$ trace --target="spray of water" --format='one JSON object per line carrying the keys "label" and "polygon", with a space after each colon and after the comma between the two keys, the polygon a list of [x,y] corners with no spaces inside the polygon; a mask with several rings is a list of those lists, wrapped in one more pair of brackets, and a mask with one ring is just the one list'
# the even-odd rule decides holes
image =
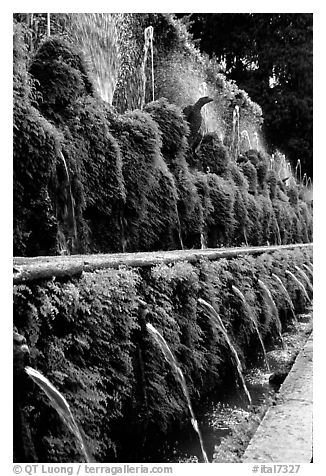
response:
{"label": "spray of water", "polygon": [[295,310],[293,302],[285,286],[280,277],[273,273],[272,272],[272,276],[275,280],[279,287],[279,288],[283,293],[287,301],[290,306],[294,320],[297,321],[297,318],[295,314]]}
{"label": "spray of water", "polygon": [[301,290],[306,299],[310,304],[311,302],[311,301],[303,284],[291,271],[287,270],[286,269],[286,273]]}
{"label": "spray of water", "polygon": [[241,139],[242,139],[246,140],[248,144],[248,148],[250,149],[252,148],[250,139],[249,134],[247,130],[243,130],[241,133]]}
{"label": "spray of water", "polygon": [[57,412],[70,431],[75,435],[83,454],[85,458],[87,463],[93,462],[93,460],[87,451],[85,443],[78,426],[73,416],[69,406],[66,400],[62,395],[49,381],[49,380],[36,370],[30,367],[25,367],[26,372],[33,380],[43,391],[47,396],[50,402],[53,407]]}
{"label": "spray of water", "polygon": [[153,336],[155,340],[158,344],[166,360],[170,365],[173,371],[176,378],[180,384],[184,395],[187,402],[188,408],[190,412],[192,425],[198,436],[200,444],[202,454],[204,462],[207,463],[209,462],[206,453],[204,449],[203,441],[201,433],[199,429],[198,423],[193,410],[188,390],[183,372],[179,366],[177,361],[163,336],[161,334],[152,324],[148,323],[147,322],[146,326],[148,330]]}
{"label": "spray of water", "polygon": [[304,264],[301,265],[307,270],[311,277],[312,279],[313,277],[313,272],[308,265]]}
{"label": "spray of water", "polygon": [[262,280],[258,279],[258,283],[261,288],[264,292],[270,304],[275,320],[277,331],[282,345],[284,348],[284,343],[282,335],[282,325],[279,317],[278,310],[271,293],[269,289],[265,283]]}
{"label": "spray of water", "polygon": [[300,184],[301,182],[301,176],[302,172],[301,167],[301,162],[299,158],[297,161],[297,162],[295,170],[295,174],[296,178],[297,179]]}
{"label": "spray of water", "polygon": [[313,287],[308,276],[307,275],[299,266],[295,265],[296,270],[297,270],[300,275],[304,280],[306,283],[308,288],[312,293],[313,291]]}
{"label": "spray of water", "polygon": [[239,379],[242,385],[242,386],[250,405],[252,400],[244,379],[242,366],[236,350],[230,340],[226,329],[221,318],[212,305],[200,297],[197,302],[208,312],[209,316],[214,323],[217,328],[222,334],[229,348],[234,359],[236,364],[236,368]]}
{"label": "spray of water", "polygon": [[274,170],[274,162],[275,164],[274,154],[272,154],[269,160],[269,168],[270,170]]}
{"label": "spray of water", "polygon": [[152,69],[151,67],[152,75],[152,95],[154,101],[154,79],[153,56],[153,28],[154,27],[150,26],[144,29],[144,35],[145,39],[144,46],[144,55],[142,65],[142,72],[143,92],[141,102],[141,110],[144,108],[146,99],[146,84],[147,80],[146,75],[146,68],[149,48],[151,51],[151,61]]}
{"label": "spray of water", "polygon": [[121,55],[120,48],[119,34],[117,28],[120,14],[100,13],[75,13],[68,14],[69,22],[68,30],[70,35],[83,50],[92,70],[96,83],[98,91],[102,99],[112,105],[113,95],[118,78]]}
{"label": "spray of water", "polygon": [[184,250],[184,246],[182,236],[182,231],[180,218],[179,213],[177,206],[177,204],[175,204],[176,215],[177,223],[178,236],[180,244],[182,250]]}
{"label": "spray of water", "polygon": [[257,131],[254,131],[255,147],[256,150],[259,151],[259,136]]}
{"label": "spray of water", "polygon": [[231,151],[233,154],[234,160],[236,160],[238,156],[239,152],[240,136],[240,109],[238,105],[236,105],[233,111],[232,130],[232,136]]}
{"label": "spray of water", "polygon": [[257,322],[252,313],[252,311],[244,295],[243,294],[236,286],[232,285],[232,289],[234,292],[239,298],[244,306],[246,315],[247,315],[252,323],[255,330],[260,343],[264,358],[265,365],[267,370],[270,371],[269,365],[267,357],[266,351],[263,340],[260,333]]}
{"label": "spray of water", "polygon": [[66,161],[62,151],[60,151],[59,156],[62,161],[64,167],[67,183],[69,202],[68,209],[70,210],[70,214],[69,218],[72,226],[72,236],[70,237],[71,241],[71,251],[73,251],[77,242],[78,235],[77,234],[77,226],[75,214],[75,203],[72,192],[70,176]]}

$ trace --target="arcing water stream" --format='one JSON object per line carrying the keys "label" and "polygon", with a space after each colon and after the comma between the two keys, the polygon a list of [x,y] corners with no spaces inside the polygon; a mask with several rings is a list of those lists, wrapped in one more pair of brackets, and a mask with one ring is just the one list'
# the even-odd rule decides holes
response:
{"label": "arcing water stream", "polygon": [[253,325],[260,343],[263,353],[265,365],[267,370],[270,371],[265,347],[264,343],[262,339],[261,334],[259,330],[258,325],[253,315],[249,305],[246,300],[244,295],[243,294],[236,286],[232,285],[232,289],[234,292],[240,299],[246,311],[246,314],[250,319]]}
{"label": "arcing water stream", "polygon": [[242,366],[236,350],[230,340],[226,329],[221,318],[212,305],[203,299],[199,297],[198,302],[205,310],[209,312],[210,317],[216,326],[218,330],[220,330],[229,348],[236,363],[236,369],[241,383],[250,405],[251,403],[251,398],[250,394],[248,390],[244,379]]}
{"label": "arcing water stream", "polygon": [[303,294],[307,300],[308,303],[311,303],[311,301],[304,286],[301,282],[291,271],[287,270],[286,269],[286,274],[298,285],[301,290]]}
{"label": "arcing water stream", "polygon": [[282,334],[282,325],[279,317],[277,308],[271,293],[269,289],[266,285],[262,280],[258,279],[258,283],[264,292],[271,306],[274,315],[276,326],[280,341],[284,348],[284,344]]}
{"label": "arcing water stream", "polygon": [[272,273],[272,277],[275,279],[284,295],[287,301],[290,306],[291,311],[294,319],[296,321],[297,319],[295,314],[295,310],[293,302],[287,290],[279,276],[275,275],[277,274]]}
{"label": "arcing water stream", "polygon": [[313,288],[309,279],[307,275],[299,266],[295,266],[296,269],[299,273],[306,283],[308,287],[308,288],[311,292],[311,293],[313,292]]}
{"label": "arcing water stream", "polygon": [[301,265],[309,272],[309,273],[311,277],[312,279],[313,277],[313,273],[312,269],[310,269],[308,265],[304,264]]}
{"label": "arcing water stream", "polygon": [[[256,421],[259,413],[261,418],[266,410],[272,403],[280,387],[280,382],[270,380],[271,375],[281,373],[290,368],[296,355],[303,346],[312,329],[311,312],[308,314],[297,315],[297,324],[283,334],[284,341],[286,345],[285,349],[278,348],[267,352],[271,374],[258,367],[249,369],[245,374],[244,378],[252,399],[253,414],[249,411],[237,389],[226,387],[222,387],[218,395],[212,394],[209,400],[202,403],[197,413],[197,417],[200,424],[202,434],[209,459],[219,463],[241,462],[238,455],[236,460],[229,460],[228,452],[235,448],[236,454],[247,445],[243,441],[245,429],[253,417]],[[176,442],[172,456],[166,461],[177,462],[192,462],[196,461],[197,448],[195,439],[190,435],[180,434],[174,434]],[[239,447],[239,436],[241,443]],[[234,439],[231,438],[234,433]]]}
{"label": "arcing water stream", "polygon": [[33,380],[43,391],[48,397],[50,402],[53,407],[57,412],[63,421],[74,435],[75,435],[80,447],[83,454],[87,463],[93,462],[92,458],[87,451],[85,443],[79,428],[73,416],[67,401],[61,394],[49,381],[49,380],[36,370],[30,367],[25,367],[26,372]]}
{"label": "arcing water stream", "polygon": [[194,429],[198,435],[199,440],[202,454],[204,462],[207,463],[209,462],[206,453],[204,449],[203,441],[201,433],[199,429],[198,423],[193,410],[190,399],[188,390],[184,376],[176,360],[165,339],[155,327],[149,323],[147,323],[146,326],[149,332],[151,333],[161,349],[165,358],[170,365],[177,379],[181,386],[184,395],[186,399],[187,403],[191,416],[191,422]]}

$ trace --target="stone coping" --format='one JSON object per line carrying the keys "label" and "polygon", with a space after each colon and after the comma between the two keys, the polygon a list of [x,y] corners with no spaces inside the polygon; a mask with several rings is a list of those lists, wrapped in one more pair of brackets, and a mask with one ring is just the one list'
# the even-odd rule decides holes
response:
{"label": "stone coping", "polygon": [[304,347],[297,357],[291,370],[282,385],[275,405],[269,408],[255,434],[249,444],[242,458],[242,463],[310,463],[312,458],[313,434],[313,335],[312,332]]}

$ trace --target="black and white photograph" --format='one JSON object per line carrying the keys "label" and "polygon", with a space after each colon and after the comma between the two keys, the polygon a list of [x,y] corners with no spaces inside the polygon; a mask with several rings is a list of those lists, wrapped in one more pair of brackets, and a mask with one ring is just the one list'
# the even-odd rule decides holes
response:
{"label": "black and white photograph", "polygon": [[[13,474],[178,474],[201,463],[232,463],[243,474],[280,473],[311,474],[313,458],[313,31],[315,14],[307,1],[306,13],[245,11],[218,13],[219,4],[211,5],[212,13],[192,13],[175,5],[176,13],[106,13],[68,13],[42,13],[12,12],[12,159],[13,321],[9,325],[13,329],[12,452]],[[228,474],[232,466],[223,465],[216,470]],[[20,11],[34,9],[26,2]],[[102,10],[114,9],[109,2]],[[94,6],[84,4],[85,12]]]}

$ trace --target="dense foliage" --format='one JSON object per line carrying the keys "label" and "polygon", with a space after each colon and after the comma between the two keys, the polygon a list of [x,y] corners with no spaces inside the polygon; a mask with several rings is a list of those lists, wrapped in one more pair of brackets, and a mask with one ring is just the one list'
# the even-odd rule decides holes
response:
{"label": "dense foliage", "polygon": [[[276,274],[283,282],[295,304],[297,313],[308,303],[302,284],[311,297],[310,274],[307,283],[295,266],[305,271],[304,264],[310,266],[311,249],[266,253],[256,258],[250,256],[229,260],[203,261],[195,265],[184,263],[156,266],[147,270],[131,269],[108,270],[82,274],[81,278],[59,281],[52,280],[14,286],[14,322],[19,332],[25,336],[31,351],[31,365],[39,370],[64,394],[85,434],[87,443],[96,461],[139,461],[151,455],[153,459],[160,460],[169,441],[166,435],[176,429],[181,420],[188,422],[187,405],[182,392],[169,365],[145,325],[149,321],[164,336],[183,371],[194,406],[212,391],[218,391],[220,385],[234,385],[236,381],[235,364],[223,336],[203,308],[198,303],[199,297],[212,304],[220,316],[245,367],[254,361],[262,358],[260,346],[252,322],[255,318],[267,347],[278,342],[277,317],[269,299],[257,283],[257,279],[263,281],[271,291],[284,330],[293,324],[293,315],[290,311],[290,303],[272,274]],[[25,395],[33,441],[38,458],[50,462],[69,462],[79,460],[78,448],[42,393],[27,386]],[[236,286],[244,295],[248,305],[244,306],[231,287]],[[139,299],[148,303],[145,314],[141,311]],[[299,281],[294,281],[287,271],[291,271]]]}
{"label": "dense foliage", "polygon": [[[306,202],[304,186],[292,180],[291,186],[285,186],[278,171],[270,169],[268,156],[251,148],[244,152],[232,141],[232,103],[242,104],[244,120],[254,121],[258,115],[246,94],[216,76],[216,87],[221,93],[218,100],[223,112],[221,119],[229,139],[223,142],[218,132],[205,133],[197,153],[189,149],[187,140],[189,129],[181,110],[182,101],[175,104],[164,98],[148,103],[143,111],[135,110],[120,114],[101,99],[95,89],[88,63],[75,45],[61,35],[43,39],[35,51],[29,54],[26,44],[26,28],[22,23],[15,25],[14,41],[14,253],[20,255],[61,254],[81,252],[113,252],[240,244],[253,244],[306,242],[312,240],[312,207]],[[186,34],[168,17],[160,26],[179,33],[169,37],[169,45],[176,53],[186,51],[196,57]],[[162,58],[167,58],[168,45],[161,44]],[[234,152],[240,154],[235,162]]]}
{"label": "dense foliage", "polygon": [[264,117],[264,133],[271,147],[278,147],[288,155],[294,166],[299,158],[307,174],[312,176],[313,167],[312,160],[312,48],[312,13],[265,13],[203,14],[191,14],[189,21],[189,30],[199,42],[201,50],[224,62],[226,78],[235,80],[239,87],[247,91],[251,98],[262,106]]}
{"label": "dense foliage", "polygon": [[[203,247],[304,243],[312,241],[312,202],[305,186],[271,166],[273,158],[242,143],[239,132],[246,127],[247,136],[262,125],[261,109],[236,84],[225,79],[218,64],[200,55],[184,26],[170,15],[151,14],[51,15],[52,37],[45,35],[46,23],[43,14],[15,14],[14,35],[14,254],[26,256],[83,253],[129,252]],[[159,461],[169,444],[166,435],[181,424],[190,426],[186,402],[171,370],[146,327],[146,322],[152,323],[164,336],[181,366],[193,403],[226,383],[234,385],[237,376],[227,344],[198,302],[199,297],[210,303],[220,315],[244,365],[262,357],[252,319],[256,320],[267,347],[278,340],[278,319],[270,299],[257,284],[259,278],[269,287],[278,309],[283,327],[290,326],[293,318],[290,303],[272,273],[280,277],[299,311],[306,305],[311,287],[295,266],[310,263],[310,251],[298,250],[215,262],[203,261],[195,265],[184,263],[157,266],[146,270],[124,268],[82,274],[79,278],[45,281],[14,286],[14,320],[19,332],[26,336],[31,352],[31,365],[43,372],[65,396],[85,434],[87,443],[96,461],[143,460],[150,454]],[[70,462],[80,459],[78,447],[42,394],[29,381],[24,392],[26,415],[39,461]],[[96,53],[102,55],[108,45],[102,42],[101,21],[106,22],[110,32],[117,28],[119,40],[126,48],[117,55],[121,64],[109,64],[113,74],[112,105],[103,99],[103,82],[99,85],[96,68],[80,50],[88,48],[74,32],[94,33],[91,40],[98,41]],[[213,94],[214,102],[206,106],[201,130],[202,140],[198,150],[190,150],[188,142],[189,128],[181,109],[194,102],[203,94]],[[142,64],[144,27],[153,24],[155,32],[155,93],[158,100],[152,101],[151,88],[144,90]],[[235,286],[245,295],[246,307],[231,287]],[[145,92],[147,105],[139,110]],[[241,111],[240,118],[235,115],[236,107]],[[302,283],[289,275],[292,271]]]}

